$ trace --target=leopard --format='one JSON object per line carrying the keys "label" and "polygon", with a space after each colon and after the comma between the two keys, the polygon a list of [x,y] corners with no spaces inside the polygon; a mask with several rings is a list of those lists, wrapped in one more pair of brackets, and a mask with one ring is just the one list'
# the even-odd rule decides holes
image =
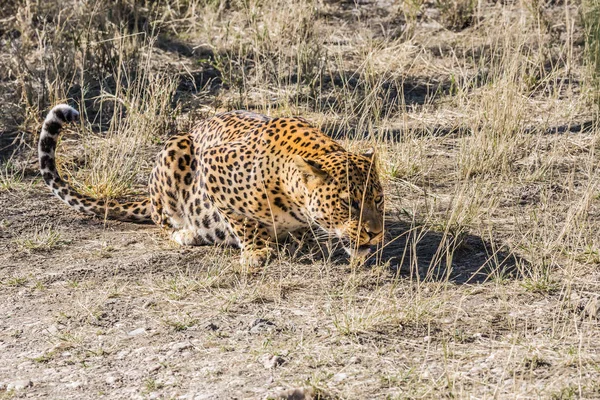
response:
{"label": "leopard", "polygon": [[58,104],[48,113],[42,125],[38,146],[40,175],[54,195],[72,208],[82,213],[102,218],[139,223],[153,223],[165,230],[175,242],[183,246],[222,245],[240,248],[240,263],[253,269],[267,264],[277,243],[292,235],[313,232],[338,240],[351,258],[364,259],[384,239],[384,194],[378,170],[375,152],[372,148],[360,154],[345,150],[343,146],[301,117],[271,117],[249,111],[232,111],[219,113],[200,121],[187,132],[178,132],[165,141],[148,181],[148,196],[142,200],[125,202],[99,199],[80,193],[59,173],[56,163],[57,140],[64,125],[79,120],[80,113],[68,104]]}

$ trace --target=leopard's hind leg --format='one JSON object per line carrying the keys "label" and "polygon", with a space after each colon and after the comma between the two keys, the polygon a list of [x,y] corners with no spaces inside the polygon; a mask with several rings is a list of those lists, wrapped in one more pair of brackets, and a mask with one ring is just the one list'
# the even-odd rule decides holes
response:
{"label": "leopard's hind leg", "polygon": [[149,183],[150,198],[152,205],[152,219],[157,225],[172,231],[172,239],[183,245],[199,244],[191,231],[186,230],[186,218],[185,201],[190,195],[192,176],[191,140],[188,134],[184,133],[171,137],[157,157],[157,162],[150,176]]}
{"label": "leopard's hind leg", "polygon": [[152,206],[152,219],[157,225],[171,230],[171,238],[181,245],[200,245],[223,244],[236,246],[238,242],[226,219],[221,216],[220,212],[211,202],[204,190],[203,177],[198,173],[193,144],[188,134],[179,134],[169,139],[159,154],[156,166],[152,172],[149,183]]}

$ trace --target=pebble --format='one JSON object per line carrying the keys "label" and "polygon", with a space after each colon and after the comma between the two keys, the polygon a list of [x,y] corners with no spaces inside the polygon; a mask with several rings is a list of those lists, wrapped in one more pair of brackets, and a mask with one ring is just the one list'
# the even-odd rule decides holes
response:
{"label": "pebble", "polygon": [[250,329],[250,333],[257,334],[255,333],[269,332],[269,333],[275,330],[276,326],[273,322],[266,319],[258,318],[252,322]]}
{"label": "pebble", "polygon": [[260,357],[259,356],[259,360],[266,369],[272,369],[280,365],[284,364],[286,360],[283,357],[276,355],[265,354]]}
{"label": "pebble", "polygon": [[116,354],[116,358],[117,360],[121,360],[123,359],[129,355],[130,351],[126,349],[120,351]]}
{"label": "pebble", "polygon": [[33,384],[31,380],[16,380],[18,381],[9,382],[6,386],[6,390],[10,392],[10,391],[15,390],[23,390],[29,387],[33,386]]}
{"label": "pebble", "polygon": [[265,399],[272,399],[295,400],[313,400],[315,397],[315,392],[313,388],[307,387],[309,388],[297,388],[286,390],[281,391],[277,393],[272,396],[268,395]]}
{"label": "pebble", "polygon": [[349,376],[345,373],[338,373],[334,375],[333,374],[332,380],[335,382],[340,382],[346,379]]}
{"label": "pebble", "polygon": [[161,365],[159,364],[152,364],[147,370],[148,373],[151,373],[156,371],[160,369],[161,367]]}
{"label": "pebble", "polygon": [[118,383],[121,379],[120,377],[109,375],[108,377],[107,375],[105,382],[109,385],[113,386]]}
{"label": "pebble", "polygon": [[358,357],[354,356],[349,359],[347,364],[357,364],[361,363],[362,360]]}
{"label": "pebble", "polygon": [[78,381],[73,381],[75,382],[71,382],[67,384],[66,383],[66,387],[74,389],[76,389],[82,386],[82,383]]}
{"label": "pebble", "polygon": [[176,343],[171,346],[171,349],[175,351],[180,351],[193,347],[191,343],[189,342],[179,342],[181,343]]}
{"label": "pebble", "polygon": [[213,331],[219,330],[219,328],[216,324],[212,323],[210,323],[204,327],[208,330]]}
{"label": "pebble", "polygon": [[136,329],[131,331],[127,333],[128,336],[133,337],[146,333],[146,329],[144,328],[138,328]]}
{"label": "pebble", "polygon": [[56,325],[52,325],[47,328],[47,332],[52,335],[56,335],[59,331],[59,330]]}
{"label": "pebble", "polygon": [[205,400],[214,399],[218,398],[216,393],[198,393],[192,398],[195,400]]}

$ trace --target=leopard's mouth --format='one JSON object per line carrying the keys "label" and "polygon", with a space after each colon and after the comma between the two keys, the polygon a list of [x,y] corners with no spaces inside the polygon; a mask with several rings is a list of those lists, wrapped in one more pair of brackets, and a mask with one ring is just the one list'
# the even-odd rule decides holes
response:
{"label": "leopard's mouth", "polygon": [[349,245],[344,245],[344,249],[351,257],[360,258],[364,258],[371,253],[371,246],[369,245],[358,245],[360,246],[353,245],[347,246]]}
{"label": "leopard's mouth", "polygon": [[365,258],[371,251],[371,245],[368,243],[359,244],[349,238],[350,237],[339,230],[336,230],[335,233],[344,249],[349,256],[357,258]]}

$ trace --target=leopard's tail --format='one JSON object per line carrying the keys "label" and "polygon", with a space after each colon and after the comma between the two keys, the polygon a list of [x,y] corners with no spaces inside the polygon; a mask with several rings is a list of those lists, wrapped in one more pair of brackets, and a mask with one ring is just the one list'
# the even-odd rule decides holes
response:
{"label": "leopard's tail", "polygon": [[86,214],[99,216],[103,218],[142,223],[151,222],[151,205],[149,199],[133,202],[120,203],[115,201],[106,201],[80,194],[63,179],[57,170],[55,160],[55,151],[59,134],[64,124],[79,119],[79,113],[69,105],[62,104],[54,107],[47,116],[43,124],[40,136],[38,148],[40,171],[45,182],[55,195],[71,207]]}

